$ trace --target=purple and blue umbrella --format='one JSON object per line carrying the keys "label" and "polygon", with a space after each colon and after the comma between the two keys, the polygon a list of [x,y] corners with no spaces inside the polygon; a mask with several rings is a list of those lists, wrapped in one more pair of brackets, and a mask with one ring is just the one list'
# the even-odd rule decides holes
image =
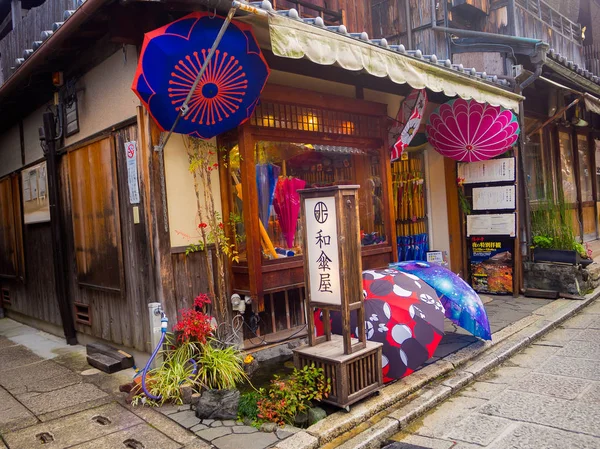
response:
{"label": "purple and blue umbrella", "polygon": [[480,298],[474,290],[462,279],[451,271],[439,265],[420,261],[408,261],[389,264],[392,268],[416,276],[433,288],[440,298],[445,310],[445,316],[457,325],[468,331],[477,337],[487,340],[491,340],[491,331],[486,311]]}
{"label": "purple and blue umbrella", "polygon": [[[269,74],[268,66],[249,25],[231,21],[191,98],[188,111],[178,122],[173,132],[208,139],[237,127],[246,121],[252,114]],[[186,98],[192,87],[225,19],[205,12],[194,12],[145,35],[137,70],[131,88],[144,104],[162,131],[171,129]]]}
{"label": "purple and blue umbrella", "polygon": [[256,177],[258,196],[259,216],[266,230],[268,226],[270,214],[270,210],[273,202],[275,187],[281,171],[280,167],[270,163],[268,164],[256,164]]}

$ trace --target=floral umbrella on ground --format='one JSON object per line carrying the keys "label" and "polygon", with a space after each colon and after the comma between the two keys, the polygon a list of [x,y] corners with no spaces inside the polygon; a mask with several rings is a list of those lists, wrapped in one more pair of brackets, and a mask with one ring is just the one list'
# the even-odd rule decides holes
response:
{"label": "floral umbrella on ground", "polygon": [[[383,367],[384,383],[407,376],[413,372],[433,355],[444,333],[444,309],[434,290],[415,276],[392,269],[363,271],[364,298],[367,340],[383,343]],[[342,334],[341,314],[337,311],[330,314],[332,333]],[[318,309],[315,313],[315,322],[318,336],[323,333],[322,314]],[[351,326],[354,336],[357,332],[357,323],[356,312],[351,313]]]}
{"label": "floral umbrella on ground", "polygon": [[409,261],[396,263],[391,265],[394,269],[416,276],[421,279],[434,289],[439,296],[445,309],[445,316],[459,326],[470,332],[475,336],[487,340],[491,340],[491,332],[488,317],[482,302],[476,292],[462,279],[451,271],[439,265],[420,261]]}
{"label": "floral umbrella on ground", "polygon": [[[235,21],[230,23],[192,96],[187,113],[180,118],[174,132],[207,139],[234,128],[243,123],[251,116],[269,74],[269,69],[249,25]],[[189,93],[225,19],[207,12],[194,12],[145,35],[137,70],[131,87],[144,104],[162,131],[172,128],[181,106]]]}
{"label": "floral umbrella on ground", "polygon": [[429,142],[440,154],[458,161],[472,162],[490,159],[505,152],[517,141],[520,129],[515,114],[511,111],[498,106],[493,106],[479,103],[474,100],[467,101],[460,98],[441,105],[430,116],[426,128],[427,135]]}

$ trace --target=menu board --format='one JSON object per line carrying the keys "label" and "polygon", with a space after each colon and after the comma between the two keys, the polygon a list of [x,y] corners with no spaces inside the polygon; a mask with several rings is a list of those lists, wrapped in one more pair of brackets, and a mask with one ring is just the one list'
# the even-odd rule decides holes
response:
{"label": "menu board", "polygon": [[462,163],[458,163],[458,177],[464,179],[465,184],[515,181],[515,158],[503,158],[476,162]]}
{"label": "menu board", "polygon": [[516,234],[516,216],[513,212],[509,214],[470,215],[467,216],[467,236],[478,235],[506,235],[514,238]]}
{"label": "menu board", "polygon": [[473,198],[473,210],[484,210],[515,209],[515,188],[514,184],[509,186],[490,187],[480,188],[473,188],[472,194]]}

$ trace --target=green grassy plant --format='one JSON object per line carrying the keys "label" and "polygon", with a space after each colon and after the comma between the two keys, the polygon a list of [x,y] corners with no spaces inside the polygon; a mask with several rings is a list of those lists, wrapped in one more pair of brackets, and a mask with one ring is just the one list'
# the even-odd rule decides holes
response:
{"label": "green grassy plant", "polygon": [[241,420],[248,419],[253,422],[258,419],[258,407],[257,403],[260,397],[259,392],[255,391],[250,391],[252,392],[245,393],[241,395],[238,407],[238,419]]}
{"label": "green grassy plant", "polygon": [[199,369],[197,381],[206,389],[232,389],[238,384],[248,380],[243,365],[243,359],[240,351],[233,347],[220,347],[215,340],[209,340],[207,344],[203,345],[202,351],[197,360]]}
{"label": "green grassy plant", "polygon": [[[556,198],[551,197],[532,206],[531,217],[531,226],[533,246],[535,247],[562,250],[574,250],[580,252],[583,247],[576,239],[576,235],[573,227],[571,217],[562,193],[559,193]],[[582,255],[585,255],[585,248]]]}

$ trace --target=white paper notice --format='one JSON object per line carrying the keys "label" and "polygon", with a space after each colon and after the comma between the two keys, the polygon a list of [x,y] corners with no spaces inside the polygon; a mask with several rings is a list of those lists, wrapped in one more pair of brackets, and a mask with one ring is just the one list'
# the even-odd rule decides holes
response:
{"label": "white paper notice", "polygon": [[334,197],[325,197],[321,198],[305,198],[306,230],[306,240],[308,266],[304,268],[309,270],[310,290],[310,298],[312,302],[317,302],[336,305],[341,305],[340,274],[340,268],[338,248],[337,222]]}
{"label": "white paper notice", "polygon": [[27,171],[23,171],[22,175],[23,189],[23,201],[26,202],[31,201],[31,194],[30,185],[29,172]]}
{"label": "white paper notice", "polygon": [[139,193],[138,177],[137,162],[137,144],[134,140],[130,142],[125,142],[125,147],[127,166],[128,180],[129,192],[130,204],[137,204],[140,202]]}
{"label": "white paper notice", "polygon": [[34,200],[38,198],[38,187],[37,180],[38,176],[36,170],[31,170],[30,173],[29,179],[30,183],[31,199]]}
{"label": "white paper notice", "polygon": [[473,188],[473,209],[478,210],[515,209],[515,185],[510,186],[493,187],[477,188]]}
{"label": "white paper notice", "polygon": [[466,184],[479,183],[510,181],[515,181],[515,158],[503,158],[499,159],[476,162],[462,163],[458,163],[458,177],[464,179]]}
{"label": "white paper notice", "polygon": [[506,235],[514,237],[516,233],[516,217],[514,213],[509,214],[472,215],[467,215],[467,236],[478,235]]}
{"label": "white paper notice", "polygon": [[40,166],[39,171],[39,196],[43,198],[46,197],[47,193],[47,182],[46,165],[44,164]]}

